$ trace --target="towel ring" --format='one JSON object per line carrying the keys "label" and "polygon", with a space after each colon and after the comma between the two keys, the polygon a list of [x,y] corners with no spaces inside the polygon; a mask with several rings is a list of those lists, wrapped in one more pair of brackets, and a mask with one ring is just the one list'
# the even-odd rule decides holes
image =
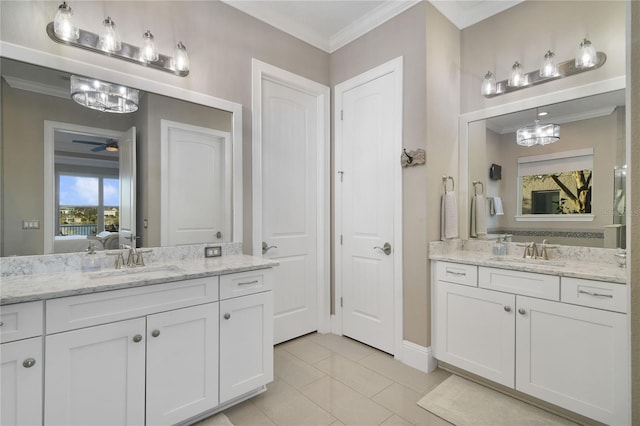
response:
{"label": "towel ring", "polygon": [[451,192],[454,191],[455,187],[455,182],[452,176],[442,176],[443,188],[445,193],[450,192],[448,191],[447,190],[447,181],[450,180],[452,184],[451,191],[450,189]]}
{"label": "towel ring", "polygon": [[[483,182],[479,181],[473,181],[472,183],[474,187],[474,191],[475,195],[482,195],[484,192],[484,186]],[[478,186],[479,184],[481,186],[481,190],[478,194]]]}

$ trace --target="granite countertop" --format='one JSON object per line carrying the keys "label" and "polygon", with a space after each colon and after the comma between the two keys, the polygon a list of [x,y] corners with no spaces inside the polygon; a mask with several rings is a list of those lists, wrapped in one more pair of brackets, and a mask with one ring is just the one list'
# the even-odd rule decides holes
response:
{"label": "granite countertop", "polygon": [[613,283],[626,284],[626,269],[611,263],[602,263],[562,259],[554,260],[526,259],[516,256],[496,256],[483,251],[461,250],[454,250],[430,253],[429,260],[436,260],[514,270],[560,276],[611,282]]}
{"label": "granite countertop", "polygon": [[6,277],[0,278],[0,305],[40,300],[135,287],[247,271],[277,266],[278,262],[262,258],[245,255],[231,255],[215,258],[203,258],[192,260],[174,260],[164,263],[155,263],[142,267],[135,267],[117,270],[113,269],[105,269],[95,272],[69,272],[47,273]]}

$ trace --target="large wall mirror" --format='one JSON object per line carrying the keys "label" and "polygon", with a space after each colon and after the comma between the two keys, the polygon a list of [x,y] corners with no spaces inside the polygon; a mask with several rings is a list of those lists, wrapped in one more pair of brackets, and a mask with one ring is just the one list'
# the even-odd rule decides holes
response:
{"label": "large wall mirror", "polygon": [[[469,114],[461,119],[462,148],[464,152],[461,156],[462,196],[461,211],[462,229],[472,231],[465,236],[491,239],[500,234],[509,234],[515,242],[548,240],[555,244],[613,248],[625,246],[625,90],[621,88],[616,90],[592,90],[599,92],[586,96],[579,96],[580,91],[576,90],[574,96],[559,102],[530,101],[523,109],[514,104],[494,110],[510,112],[503,114],[493,114],[488,111],[482,119],[475,119],[482,114]],[[560,140],[544,145],[522,146],[516,143],[518,129],[533,125],[537,119],[540,124],[557,124],[560,128]],[[479,199],[486,203],[486,235],[475,234],[474,207]],[[476,199],[476,191],[481,197]]]}
{"label": "large wall mirror", "polygon": [[[162,122],[170,122],[185,128],[203,131],[192,137],[201,146],[202,132],[209,132],[221,159],[214,174],[216,183],[198,190],[216,194],[215,207],[205,209],[219,218],[213,233],[200,242],[223,242],[242,241],[241,178],[241,106],[216,98],[168,88],[172,96],[166,96],[163,87],[147,80],[139,79],[142,86],[157,88],[157,92],[141,89],[137,112],[120,114],[85,108],[70,99],[70,75],[78,74],[90,77],[91,66],[80,67],[80,73],[46,67],[5,57],[1,59],[2,146],[2,227],[1,238],[2,256],[13,256],[84,251],[91,242],[98,250],[116,248],[133,234],[138,236],[138,246],[159,246],[165,241],[160,197],[165,195],[161,186],[161,158]],[[183,202],[184,211],[200,211],[197,196]],[[175,96],[184,92],[186,100]],[[113,72],[114,81],[120,76]]]}

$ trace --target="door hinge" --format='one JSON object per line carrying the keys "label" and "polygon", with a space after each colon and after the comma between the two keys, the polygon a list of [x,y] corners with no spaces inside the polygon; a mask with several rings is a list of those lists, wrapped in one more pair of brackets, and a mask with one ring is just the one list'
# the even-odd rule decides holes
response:
{"label": "door hinge", "polygon": [[340,297],[340,307],[343,307],[343,297]]}
{"label": "door hinge", "polygon": [[340,119],[343,120],[343,112],[345,111],[341,110],[340,115]]}
{"label": "door hinge", "polygon": [[343,236],[341,233],[340,238],[340,245],[343,245]]}
{"label": "door hinge", "polygon": [[340,176],[340,182],[343,182],[344,171],[338,171],[338,173]]}

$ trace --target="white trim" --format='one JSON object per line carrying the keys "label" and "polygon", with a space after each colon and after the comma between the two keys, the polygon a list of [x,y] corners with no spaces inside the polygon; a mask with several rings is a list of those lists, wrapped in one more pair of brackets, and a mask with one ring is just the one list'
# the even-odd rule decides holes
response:
{"label": "white trim", "polygon": [[468,239],[469,235],[470,212],[469,205],[469,182],[468,171],[469,163],[468,150],[469,146],[468,133],[468,126],[470,122],[481,120],[522,110],[530,109],[583,97],[595,95],[625,88],[626,80],[625,75],[613,78],[550,93],[467,113],[461,114],[459,118],[459,172],[458,193],[460,239]]}
{"label": "white trim", "polygon": [[438,365],[437,361],[433,356],[433,352],[431,347],[425,347],[406,340],[404,340],[402,344],[402,356],[401,361],[405,364],[426,373],[430,373],[436,369]]}
{"label": "white trim", "polygon": [[[136,88],[145,91],[227,111],[232,113],[233,165],[233,242],[242,242],[243,221],[242,204],[243,199],[242,172],[242,104],[196,92],[177,86],[167,84],[119,71],[90,64],[2,41],[0,41],[0,56],[12,59],[76,74],[85,75],[111,82]],[[189,80],[182,79],[183,83]]]}
{"label": "white trim", "polygon": [[586,148],[573,150],[554,153],[520,157],[517,158],[517,163],[521,164],[542,161],[552,160],[565,158],[585,156],[594,156],[594,151],[593,147],[589,147],[591,148]]}
{"label": "white trim", "polygon": [[329,39],[329,47],[328,52],[332,53],[393,18],[421,2],[421,0],[408,0],[404,1],[389,1],[382,4],[368,13],[334,34]]}
{"label": "white trim", "polygon": [[[394,287],[394,355],[397,359],[401,358],[403,342],[403,256],[402,219],[403,215],[402,182],[402,169],[399,161],[394,167],[394,235],[393,239]],[[395,152],[402,152],[403,126],[403,56],[394,59],[338,84],[334,88],[334,117],[339,117],[342,106],[342,97],[343,93],[355,87],[385,75],[392,73],[396,76],[395,81],[395,93],[396,115],[393,119],[399,125],[395,136],[392,141]],[[340,272],[342,268],[342,246],[339,241],[343,224],[341,203],[342,195],[342,187],[336,184],[334,192],[335,227],[334,232],[334,295],[335,317],[331,327],[334,334],[342,335],[342,325],[343,317],[340,302],[343,292],[342,276]],[[342,120],[334,119],[335,161],[335,171],[342,170],[342,155],[341,150],[336,148],[342,145]],[[336,179],[340,179],[336,171]]]}
{"label": "white trim", "polygon": [[71,99],[69,90],[47,84],[40,83],[8,75],[3,74],[2,77],[10,87],[21,90],[58,97],[66,99]]}
{"label": "white trim", "polygon": [[585,222],[594,221],[596,215],[586,214],[536,214],[534,215],[517,215],[514,217],[516,221],[523,222]]}
{"label": "white trim", "polygon": [[291,88],[302,91],[316,98],[318,115],[317,128],[317,157],[318,171],[316,192],[317,196],[316,230],[317,234],[317,327],[319,333],[326,333],[331,330],[330,307],[330,145],[330,88],[324,85],[263,62],[253,58],[252,63],[252,218],[252,244],[251,251],[254,256],[261,257],[262,226],[262,80],[270,80]]}
{"label": "white trim", "polygon": [[43,155],[44,159],[43,170],[43,201],[44,205],[43,212],[43,254],[50,254],[55,253],[54,240],[56,197],[55,154],[55,131],[62,131],[102,135],[106,138],[118,138],[122,135],[122,131],[85,126],[53,121],[45,120],[43,126],[44,130],[43,139]]}

